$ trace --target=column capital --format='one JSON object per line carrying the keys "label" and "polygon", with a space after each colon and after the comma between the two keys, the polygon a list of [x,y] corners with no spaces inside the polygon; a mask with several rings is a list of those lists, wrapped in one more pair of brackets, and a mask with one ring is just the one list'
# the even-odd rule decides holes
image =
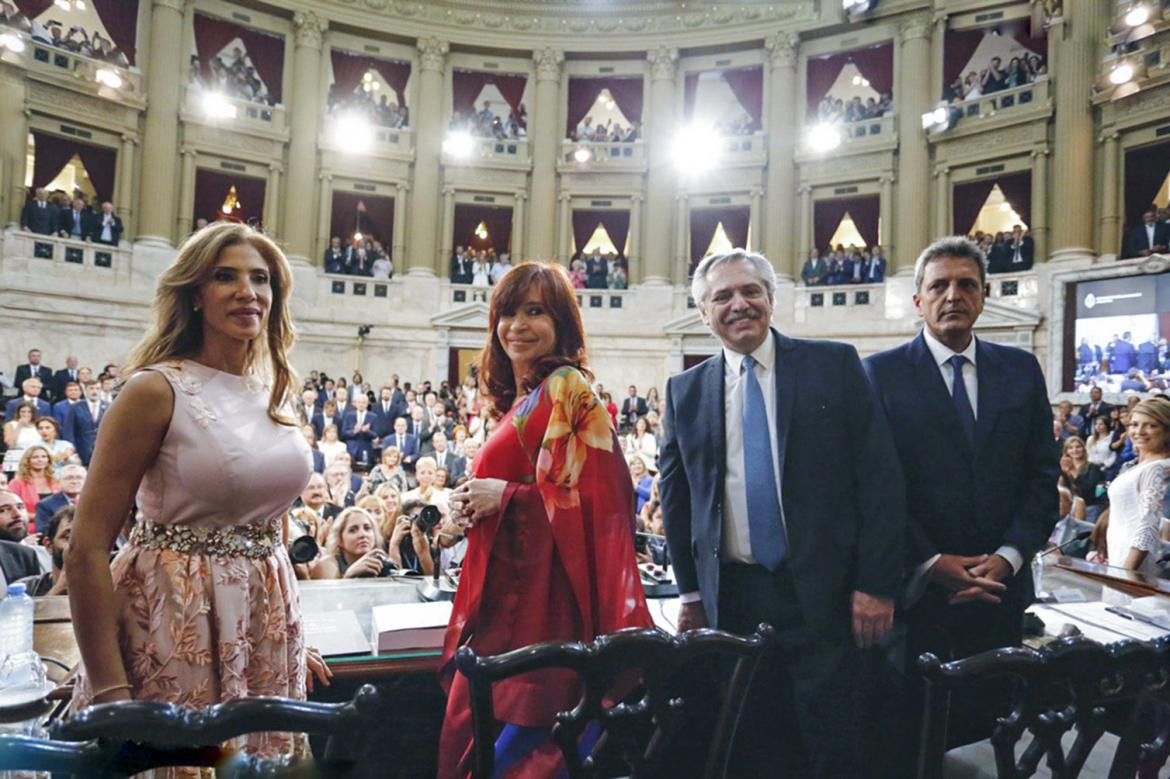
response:
{"label": "column capital", "polygon": [[561,66],[564,60],[564,51],[550,47],[545,47],[534,52],[533,59],[536,66],[536,81],[559,81],[561,77]]}
{"label": "column capital", "polygon": [[933,171],[933,175],[937,177],[949,175],[950,171],[950,167],[946,165],[936,165]]}
{"label": "column capital", "polygon": [[283,164],[276,162],[269,162],[268,167],[270,173],[278,173],[283,172],[284,168]]}
{"label": "column capital", "polygon": [[184,12],[186,5],[186,0],[153,0],[153,7],[161,7],[176,11],[180,13]]}
{"label": "column capital", "polygon": [[557,195],[557,200],[560,202],[565,203],[569,202],[572,198],[571,193],[566,192],[562,192]]}
{"label": "column capital", "polygon": [[812,186],[807,184],[803,184],[798,187],[798,193],[802,195],[806,196],[811,194],[813,190]]}
{"label": "column capital", "polygon": [[526,191],[519,190],[514,193],[514,198],[517,202],[521,202],[527,199],[528,195]]}
{"label": "column capital", "polygon": [[409,184],[403,181],[399,181],[394,184],[396,190],[400,193],[409,191]]}
{"label": "column capital", "polygon": [[180,155],[184,157],[190,157],[194,158],[198,155],[198,151],[192,147],[187,147],[185,146],[180,149]]}
{"label": "column capital", "polygon": [[1030,153],[1030,155],[1033,159],[1046,157],[1052,152],[1046,147],[1040,147],[1042,148],[1033,149]]}
{"label": "column capital", "polygon": [[1120,138],[1120,132],[1116,130],[1110,130],[1102,133],[1099,137],[1099,142],[1117,142]]}
{"label": "column capital", "polygon": [[676,66],[679,54],[677,48],[669,47],[664,45],[647,51],[647,59],[651,67],[651,75],[653,81],[666,80],[674,80],[676,73]]}
{"label": "column capital", "polygon": [[920,38],[929,39],[931,32],[931,26],[929,18],[925,16],[910,17],[901,24],[898,31],[899,42],[903,44],[911,40]]}
{"label": "column capital", "polygon": [[763,189],[759,187],[753,187],[748,194],[752,198],[758,198],[763,196]]}
{"label": "column capital", "polygon": [[444,185],[441,190],[441,194],[444,196],[453,196],[455,192],[455,187],[452,185]]}
{"label": "column capital", "polygon": [[941,27],[945,30],[950,16],[944,12],[938,12],[936,11],[932,18],[932,22],[935,27]]}
{"label": "column capital", "polygon": [[136,144],[140,141],[136,135],[129,133],[121,133],[121,139],[122,143],[127,144]]}
{"label": "column capital", "polygon": [[630,199],[632,203],[640,203],[644,202],[645,198],[641,192],[638,192],[631,195]]}
{"label": "column capital", "polygon": [[301,46],[321,49],[324,35],[328,28],[329,21],[312,11],[297,11],[293,17],[293,22],[295,34],[294,38],[296,46]]}
{"label": "column capital", "polygon": [[420,56],[420,65],[422,70],[428,70],[442,72],[445,65],[445,58],[449,50],[449,42],[433,36],[418,39],[417,46]]}
{"label": "column capital", "polygon": [[896,177],[893,173],[882,175],[879,179],[879,183],[883,185],[893,185],[896,181]]}
{"label": "column capital", "polygon": [[330,173],[318,173],[318,180],[326,185],[330,185],[333,180],[333,175]]}
{"label": "column capital", "polygon": [[765,48],[769,52],[772,68],[794,67],[797,62],[797,57],[800,39],[797,34],[789,32],[775,32],[767,37],[765,41]]}

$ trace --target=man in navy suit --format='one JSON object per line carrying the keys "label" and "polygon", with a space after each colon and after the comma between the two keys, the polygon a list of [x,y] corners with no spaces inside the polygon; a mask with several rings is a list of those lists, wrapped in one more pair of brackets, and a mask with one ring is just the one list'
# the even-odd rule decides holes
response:
{"label": "man in navy suit", "polygon": [[65,237],[80,241],[88,239],[92,233],[94,219],[92,209],[80,198],[74,198],[70,209],[61,211],[59,218],[58,232],[61,237]]}
{"label": "man in navy suit", "polygon": [[48,529],[50,521],[55,513],[66,506],[75,505],[84,485],[87,472],[85,467],[75,464],[67,464],[58,472],[61,490],[44,499],[38,501],[35,512],[35,527],[42,532]]}
{"label": "man in navy suit", "polygon": [[325,428],[330,425],[334,425],[338,427],[339,437],[343,421],[337,413],[337,406],[336,402],[331,398],[326,400],[321,411],[313,414],[311,423],[319,441],[323,438]]}
{"label": "man in navy suit", "polygon": [[52,369],[41,363],[41,353],[39,349],[33,349],[28,352],[28,363],[17,366],[14,376],[14,382],[16,386],[23,387],[23,382],[29,378],[38,378],[42,386],[38,389],[38,395],[45,400],[52,400],[52,391],[54,387],[54,375]]}
{"label": "man in navy suit", "polygon": [[[889,718],[905,729],[897,753],[913,755],[921,712],[920,679],[913,666],[920,653],[929,651],[948,661],[990,649],[1021,644],[1023,613],[1034,597],[1029,562],[1045,543],[1058,517],[1057,485],[1059,453],[1053,440],[1052,413],[1041,368],[1032,353],[976,339],[972,329],[984,306],[985,274],[984,253],[965,237],[942,238],[924,250],[916,262],[914,302],[925,323],[922,333],[906,344],[867,358],[863,364],[890,425],[905,479],[910,555],[906,601],[906,716]],[[950,743],[962,744],[988,736],[995,713],[1007,714],[1011,687],[983,686],[977,693],[953,698]]]}
{"label": "man in navy suit", "polygon": [[417,437],[407,432],[407,417],[399,417],[393,421],[393,431],[389,436],[383,437],[381,442],[384,449],[391,446],[398,448],[401,454],[402,468],[413,471],[415,462],[419,456],[419,446]]}
{"label": "man in navy suit", "polygon": [[1149,208],[1142,214],[1142,223],[1133,229],[1126,238],[1124,249],[1124,258],[1142,257],[1166,252],[1170,244],[1170,224],[1157,220],[1155,208]]}
{"label": "man in navy suit", "polygon": [[73,444],[84,465],[88,468],[92,456],[100,424],[109,405],[101,400],[101,383],[94,379],[89,379],[83,386],[86,398],[71,408],[65,426],[68,431],[67,437]]}
{"label": "man in navy suit", "polygon": [[375,408],[378,414],[380,427],[378,433],[379,437],[385,437],[393,434],[394,422],[400,416],[404,417],[409,414],[402,391],[397,388],[387,384],[382,386],[379,391],[379,399]]}
{"label": "man in navy suit", "polygon": [[374,465],[373,447],[376,437],[377,415],[368,409],[368,398],[363,394],[358,393],[354,398],[351,410],[345,415],[340,436],[345,443],[353,464],[360,470],[367,470]]}
{"label": "man in navy suit", "polygon": [[[743,634],[765,621],[777,628],[777,643],[761,663],[733,745],[731,774],[739,776],[762,765],[781,776],[856,776],[861,774],[863,708],[858,695],[863,652],[889,631],[904,567],[905,511],[900,472],[888,427],[867,383],[855,350],[846,344],[791,339],[770,328],[776,279],[771,264],[762,255],[737,250],[704,258],[695,271],[691,292],[704,321],[724,345],[719,354],[668,381],[660,462],[660,493],[670,554],[682,598],[678,630],[711,626]],[[825,468],[826,457],[833,457],[839,467]]]}
{"label": "man in navy suit", "polygon": [[453,484],[465,473],[466,465],[465,459],[457,455],[448,448],[448,440],[446,434],[441,431],[436,431],[432,437],[432,445],[433,451],[431,456],[436,460],[437,467],[447,469],[449,484]]}
{"label": "man in navy suit", "polygon": [[51,416],[51,407],[48,401],[41,399],[42,389],[41,379],[35,378],[27,378],[22,382],[17,382],[22,389],[22,395],[9,401],[5,408],[5,420],[14,420],[17,407],[23,403],[33,403],[36,407],[36,416]]}
{"label": "man in navy suit", "polygon": [[887,261],[883,254],[880,246],[875,245],[872,250],[872,255],[865,261],[863,269],[863,277],[862,282],[869,284],[879,284],[884,282],[887,265]]}
{"label": "man in navy suit", "polygon": [[57,420],[59,433],[61,437],[65,436],[68,430],[67,426],[70,409],[83,398],[81,386],[77,381],[70,381],[63,387],[63,399],[53,404],[52,409],[52,417]]}
{"label": "man in navy suit", "polygon": [[326,273],[340,274],[344,272],[345,258],[345,254],[341,246],[341,239],[337,236],[332,236],[329,248],[325,250],[323,261],[324,268]]}
{"label": "man in navy suit", "polygon": [[57,228],[60,216],[60,210],[57,205],[48,200],[48,191],[44,188],[38,188],[35,193],[35,197],[26,203],[22,211],[20,222],[21,227],[24,231],[45,235],[52,235]]}

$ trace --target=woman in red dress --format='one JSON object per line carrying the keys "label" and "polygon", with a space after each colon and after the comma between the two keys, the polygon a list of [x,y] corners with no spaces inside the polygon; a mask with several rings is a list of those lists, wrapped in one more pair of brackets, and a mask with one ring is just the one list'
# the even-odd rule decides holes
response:
{"label": "woman in red dress", "polygon": [[[460,585],[446,636],[440,680],[449,695],[439,755],[439,777],[465,777],[470,771],[471,721],[467,680],[454,672],[452,659],[459,646],[468,645],[481,655],[493,655],[543,641],[587,641],[626,627],[652,627],[634,557],[634,498],[632,483],[610,417],[591,390],[585,364],[585,340],[578,307],[567,273],[560,266],[529,262],[514,267],[492,290],[489,342],[481,359],[480,378],[484,398],[500,422],[475,460],[474,477],[451,495],[452,514],[470,527]],[[571,708],[581,694],[578,680],[572,672],[554,670],[531,673],[495,685],[495,712],[502,726],[496,750],[501,762],[512,763],[506,776],[553,776],[561,768],[559,751],[547,736],[556,712]]]}

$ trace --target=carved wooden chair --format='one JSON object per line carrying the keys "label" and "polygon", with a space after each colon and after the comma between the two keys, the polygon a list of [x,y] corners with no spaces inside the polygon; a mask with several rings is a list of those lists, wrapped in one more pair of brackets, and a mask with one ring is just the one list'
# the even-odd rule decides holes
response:
{"label": "carved wooden chair", "polygon": [[[629,629],[599,638],[590,643],[543,643],[491,657],[479,657],[469,646],[458,650],[455,660],[458,670],[469,679],[474,733],[473,778],[487,779],[493,775],[497,724],[493,709],[493,683],[529,672],[553,668],[570,669],[582,680],[582,693],[574,708],[558,713],[551,736],[562,753],[569,777],[600,777],[603,765],[623,765],[631,777],[661,777],[663,760],[689,715],[700,707],[713,705],[710,700],[693,700],[684,695],[686,670],[705,662],[733,662],[731,676],[725,687],[717,722],[708,747],[704,777],[720,777],[725,773],[731,741],[757,665],[774,636],[773,627],[762,623],[752,636],[742,637],[711,629],[693,630],[674,637],[656,629]],[[632,678],[641,681],[633,693],[616,702],[611,699],[617,680]],[[585,756],[579,753],[582,736],[590,726],[601,732]]]}
{"label": "carved wooden chair", "polygon": [[1006,675],[1016,681],[1011,710],[996,721],[990,740],[999,779],[1025,779],[1034,775],[1044,759],[1054,779],[1072,779],[1079,776],[1094,748],[1108,732],[1119,737],[1109,777],[1156,776],[1170,749],[1170,724],[1160,735],[1150,722],[1151,707],[1164,706],[1170,687],[1170,639],[1151,642],[1125,641],[1106,646],[1080,636],[1057,639],[1039,650],[1017,647],[993,650],[945,664],[931,653],[922,654],[917,664],[926,677],[926,709],[919,755],[919,779],[937,779],[945,775],[948,712],[952,690]]}
{"label": "carved wooden chair", "polygon": [[[372,685],[364,685],[349,703],[330,704],[266,697],[236,700],[201,709],[190,709],[166,703],[135,701],[94,705],[51,727],[49,740],[17,736],[0,736],[0,770],[35,770],[89,777],[126,777],[153,768],[173,766],[215,767],[220,778],[239,779],[250,777],[346,776],[355,769],[352,756],[360,753],[346,739],[360,740],[367,728],[363,727],[369,715],[377,708],[378,694]],[[243,751],[219,746],[224,742],[242,735],[272,731],[282,731],[329,736],[325,752],[312,764],[296,763],[287,758],[267,760],[247,755]]]}

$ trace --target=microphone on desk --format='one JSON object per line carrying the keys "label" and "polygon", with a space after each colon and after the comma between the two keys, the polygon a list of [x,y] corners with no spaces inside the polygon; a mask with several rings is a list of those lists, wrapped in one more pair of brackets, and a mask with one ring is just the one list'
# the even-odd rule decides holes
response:
{"label": "microphone on desk", "polygon": [[1041,553],[1039,557],[1043,557],[1057,551],[1063,551],[1065,547],[1069,546],[1075,543],[1088,539],[1091,535],[1092,531],[1088,530],[1083,530],[1075,535],[1073,538],[1057,546],[1055,546]]}

